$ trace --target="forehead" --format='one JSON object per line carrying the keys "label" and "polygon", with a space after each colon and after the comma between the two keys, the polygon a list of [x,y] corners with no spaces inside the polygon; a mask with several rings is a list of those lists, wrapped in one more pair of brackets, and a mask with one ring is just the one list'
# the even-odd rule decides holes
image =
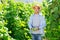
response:
{"label": "forehead", "polygon": [[35,6],[35,8],[40,8],[36,6]]}
{"label": "forehead", "polygon": [[40,9],[40,7],[39,6],[35,6],[32,8],[36,9]]}

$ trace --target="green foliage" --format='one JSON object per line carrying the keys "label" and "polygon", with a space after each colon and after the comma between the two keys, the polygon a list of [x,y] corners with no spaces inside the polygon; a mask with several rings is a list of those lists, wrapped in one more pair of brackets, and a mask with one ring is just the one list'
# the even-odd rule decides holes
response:
{"label": "green foliage", "polygon": [[45,0],[45,2],[43,2],[43,6],[44,10],[43,8],[44,12],[43,13],[45,14],[47,22],[46,32],[46,36],[48,40],[60,40],[60,0],[55,0],[49,1],[51,0]]}
{"label": "green foliage", "polygon": [[[8,28],[4,26],[8,24],[7,23],[4,19],[4,17],[2,11],[2,7],[0,6],[1,7],[0,12],[1,10],[0,15],[0,40],[14,40],[9,34]],[[0,5],[2,5],[1,3]]]}
{"label": "green foliage", "polygon": [[[29,33],[29,29],[27,23],[28,23],[28,19],[31,14],[32,13],[33,13],[32,9],[31,8],[32,5],[30,4],[26,4],[18,2],[10,1],[9,1],[6,3],[1,4],[3,5],[3,9],[2,7],[3,13],[2,12],[3,16],[3,20],[6,21],[7,24],[3,25],[8,28],[9,33],[8,34],[13,38],[17,40],[30,40],[31,36]],[[3,38],[6,40],[9,40],[7,39]],[[29,11],[28,12],[28,10],[29,10]],[[6,32],[7,32],[7,31],[6,30]],[[10,40],[11,40],[11,39],[10,38]]]}
{"label": "green foliage", "polygon": [[[8,0],[4,1],[2,0],[2,4],[0,4],[0,40],[31,40],[31,34],[30,36],[28,25],[27,25],[29,17],[33,12],[32,8],[33,7],[31,6],[35,4],[30,4],[31,3],[27,4],[26,4],[19,2],[14,2],[13,0],[9,0],[8,2]],[[45,0],[43,3],[43,7],[42,11],[46,18],[47,25],[46,28],[46,32],[45,30],[46,34],[46,38],[49,40],[60,40],[60,33],[59,35],[60,31],[60,1],[59,0],[55,0],[49,1],[51,0]]]}

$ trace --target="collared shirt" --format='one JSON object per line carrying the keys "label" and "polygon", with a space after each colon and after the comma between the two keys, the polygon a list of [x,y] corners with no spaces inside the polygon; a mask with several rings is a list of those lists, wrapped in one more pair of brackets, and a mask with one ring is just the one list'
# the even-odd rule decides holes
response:
{"label": "collared shirt", "polygon": [[[30,16],[30,21],[29,19],[28,25],[31,30],[32,26],[37,26],[38,24],[40,28],[44,28],[46,26],[46,22],[45,17],[41,14],[43,13],[39,13],[39,15],[34,15],[34,14]],[[33,22],[34,20],[34,24]],[[36,16],[37,16],[37,17],[36,18]]]}
{"label": "collared shirt", "polygon": [[40,19],[39,14],[34,14],[32,21],[32,26],[34,27],[38,27],[40,24]]}
{"label": "collared shirt", "polygon": [[44,34],[43,30],[44,32],[44,27],[46,26],[46,22],[45,17],[41,14],[43,13],[40,13],[37,15],[34,14],[30,16],[30,21],[29,19],[28,25],[30,29],[34,26],[39,26],[40,30],[41,28],[40,33],[43,34]]}

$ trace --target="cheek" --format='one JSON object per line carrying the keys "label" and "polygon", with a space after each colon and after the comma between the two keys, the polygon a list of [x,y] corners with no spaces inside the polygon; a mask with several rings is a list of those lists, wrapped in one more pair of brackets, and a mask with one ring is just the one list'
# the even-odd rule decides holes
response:
{"label": "cheek", "polygon": [[34,11],[38,11],[40,10],[36,8],[35,10],[34,8]]}
{"label": "cheek", "polygon": [[36,9],[33,10],[36,11]]}
{"label": "cheek", "polygon": [[36,11],[39,11],[39,9],[36,9]]}
{"label": "cheek", "polygon": [[37,11],[38,11],[38,9],[34,9]]}

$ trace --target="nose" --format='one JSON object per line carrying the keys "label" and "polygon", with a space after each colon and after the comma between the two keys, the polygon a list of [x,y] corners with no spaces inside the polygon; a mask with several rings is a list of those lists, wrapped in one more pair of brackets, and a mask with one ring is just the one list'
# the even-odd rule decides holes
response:
{"label": "nose", "polygon": [[35,10],[38,11],[38,9]]}

